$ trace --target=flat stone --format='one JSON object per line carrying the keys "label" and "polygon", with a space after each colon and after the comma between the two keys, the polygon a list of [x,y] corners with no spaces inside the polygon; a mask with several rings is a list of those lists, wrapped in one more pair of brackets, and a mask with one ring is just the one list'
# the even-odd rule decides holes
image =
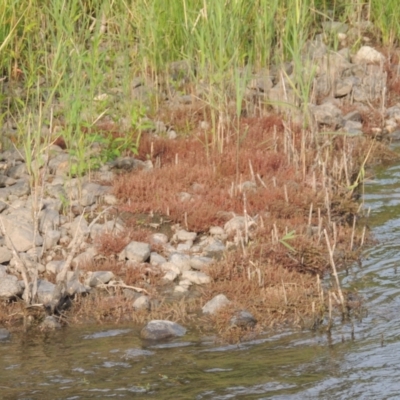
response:
{"label": "flat stone", "polygon": [[206,253],[206,257],[218,258],[222,256],[222,255],[226,249],[226,247],[222,242],[218,240],[215,240],[211,243],[207,245],[209,246],[205,247],[204,252]]}
{"label": "flat stone", "polygon": [[175,337],[180,337],[186,334],[186,329],[180,325],[174,322],[166,320],[152,320],[142,329],[140,335],[142,339],[149,340],[161,340],[170,338]]}
{"label": "flat stone", "polygon": [[133,303],[133,308],[136,310],[149,310],[151,305],[150,302],[149,297],[145,295],[142,295],[136,299]]}
{"label": "flat stone", "polygon": [[8,248],[4,246],[0,246],[0,264],[9,262],[10,261],[12,257],[12,253],[11,252]]}
{"label": "flat stone", "polygon": [[183,271],[189,270],[191,269],[190,264],[190,259],[191,258],[186,255],[179,253],[172,253],[169,257],[169,262],[177,266],[182,274]]}
{"label": "flat stone", "polygon": [[151,235],[150,241],[155,244],[164,244],[168,243],[168,236],[162,233],[155,233]]}
{"label": "flat stone", "polygon": [[197,235],[197,233],[195,232],[189,232],[183,229],[181,229],[177,231],[173,237],[174,239],[180,242],[192,241],[192,242],[196,239]]}
{"label": "flat stone", "polygon": [[333,103],[327,102],[320,105],[310,107],[312,113],[315,119],[318,124],[323,125],[331,126],[335,128],[342,126],[342,111],[337,107]]}
{"label": "flat stone", "polygon": [[88,276],[85,282],[88,286],[93,287],[104,284],[106,284],[111,280],[115,277],[114,276],[113,272],[109,271],[95,271]]}
{"label": "flat stone", "polygon": [[214,259],[211,257],[199,256],[195,256],[190,258],[190,264],[191,268],[198,270],[201,270],[210,265],[214,262]]}
{"label": "flat stone", "polygon": [[180,293],[184,293],[188,291],[188,287],[186,286],[181,285],[177,285],[174,289],[174,292]]}
{"label": "flat stone", "polygon": [[215,227],[210,227],[209,231],[210,235],[215,236],[225,235],[225,231],[222,227],[218,226],[213,226]]}
{"label": "flat stone", "polygon": [[120,254],[120,259],[123,260],[127,259],[134,262],[141,263],[146,261],[150,257],[151,251],[151,247],[148,243],[132,241],[124,248]]}
{"label": "flat stone", "polygon": [[167,271],[167,273],[163,276],[163,280],[164,279],[168,281],[173,282],[179,275],[180,274],[174,271],[170,270],[171,271]]}
{"label": "flat stone", "polygon": [[155,252],[151,252],[150,257],[150,264],[154,266],[160,265],[168,261],[165,258],[159,254]]}
{"label": "flat stone", "polygon": [[46,231],[44,235],[44,245],[46,249],[46,250],[53,249],[58,243],[61,237],[61,232],[57,230],[48,230],[50,231]]}
{"label": "flat stone", "polygon": [[199,285],[203,284],[207,284],[211,282],[211,278],[209,276],[202,272],[194,271],[184,271],[182,274],[182,279],[186,279],[195,284]]}
{"label": "flat stone", "polygon": [[377,64],[385,62],[385,56],[381,53],[373,48],[369,46],[362,46],[355,55],[352,60],[354,64],[373,64],[377,63]]}
{"label": "flat stone", "polygon": [[33,227],[33,223],[29,220],[25,220],[23,217],[19,217],[17,213],[13,213],[3,218],[3,220],[8,237],[6,239],[7,247],[11,248],[9,241],[10,239],[13,244],[18,252],[25,252],[34,246],[34,237],[36,240],[36,246],[41,246],[43,243],[43,238],[39,235],[34,235]]}
{"label": "flat stone", "polygon": [[219,294],[212,299],[203,306],[202,310],[204,314],[214,314],[220,310],[222,308],[230,304],[230,302],[225,295],[221,294]]}
{"label": "flat stone", "polygon": [[7,276],[2,276],[0,280],[0,297],[5,298],[11,298],[16,297],[22,294],[23,290],[20,285],[16,276],[12,275],[5,275]]}
{"label": "flat stone", "polygon": [[55,287],[56,286],[52,283],[42,279],[38,279],[37,290],[38,302],[46,305],[51,303],[53,299],[53,295]]}
{"label": "flat stone", "polygon": [[167,271],[165,272],[172,271],[178,274],[179,276],[181,273],[181,271],[179,267],[175,264],[171,262],[165,262],[160,265],[162,271]]}
{"label": "flat stone", "polygon": [[54,260],[49,262],[48,262],[45,267],[47,272],[52,273],[56,275],[60,272],[63,267],[65,263],[65,261],[63,260]]}
{"label": "flat stone", "polygon": [[240,310],[242,311],[238,311],[231,319],[230,322],[231,326],[235,326],[244,328],[248,327],[252,328],[256,325],[257,321],[251,313],[245,310]]}
{"label": "flat stone", "polygon": [[4,328],[0,328],[0,341],[2,341],[10,339],[11,336],[9,331],[8,330]]}
{"label": "flat stone", "polygon": [[94,247],[90,247],[85,251],[80,254],[73,259],[71,263],[73,267],[79,267],[86,264],[91,262],[93,259],[98,253],[97,249]]}
{"label": "flat stone", "polygon": [[39,215],[39,229],[41,233],[43,233],[52,230],[56,230],[59,228],[60,224],[60,216],[58,211],[54,209],[48,208],[50,209],[46,208],[40,212]]}

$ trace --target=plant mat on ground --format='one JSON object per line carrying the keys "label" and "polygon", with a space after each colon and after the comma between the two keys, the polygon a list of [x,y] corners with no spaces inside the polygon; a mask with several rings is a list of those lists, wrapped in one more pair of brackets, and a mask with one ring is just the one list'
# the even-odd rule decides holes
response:
{"label": "plant mat on ground", "polygon": [[[362,186],[360,169],[366,164],[393,157],[384,145],[371,138],[348,138],[342,135],[327,135],[287,126],[279,116],[241,118],[238,127],[243,134],[239,135],[234,131],[226,134],[223,153],[212,147],[212,138],[201,136],[171,140],[150,135],[143,135],[138,157],[143,160],[151,159],[156,168],[150,171],[132,171],[120,174],[113,183],[114,192],[120,200],[120,211],[133,214],[157,214],[191,231],[206,234],[211,226],[222,225],[234,215],[246,215],[254,222],[246,237],[230,237],[231,249],[208,270],[213,282],[202,290],[200,306],[217,294],[224,293],[233,303],[233,307],[218,314],[216,318],[209,319],[228,340],[235,340],[243,334],[242,330],[230,327],[229,321],[234,311],[244,309],[250,311],[259,322],[258,329],[274,326],[289,321],[296,326],[315,326],[315,318],[328,310],[328,298],[319,285],[320,280],[332,267],[324,235],[325,230],[334,248],[332,260],[338,268],[347,266],[359,257],[359,251],[366,239],[366,231],[355,222],[363,215],[357,200],[358,188]],[[120,250],[119,241],[104,235],[99,239],[100,247],[109,254]],[[129,228],[144,236],[147,227],[135,225],[134,219]],[[119,271],[118,276],[126,280],[126,271]],[[165,310],[174,306],[161,300]],[[130,235],[125,233],[121,237],[121,242]],[[184,319],[184,311],[179,317]]]}

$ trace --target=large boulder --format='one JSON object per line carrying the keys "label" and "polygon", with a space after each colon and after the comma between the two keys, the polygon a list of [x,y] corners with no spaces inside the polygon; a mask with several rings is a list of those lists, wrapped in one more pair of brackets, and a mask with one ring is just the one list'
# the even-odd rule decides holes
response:
{"label": "large boulder", "polygon": [[187,329],[174,322],[166,320],[152,320],[143,328],[140,334],[142,339],[151,340],[161,340],[175,337],[179,337],[185,335]]}

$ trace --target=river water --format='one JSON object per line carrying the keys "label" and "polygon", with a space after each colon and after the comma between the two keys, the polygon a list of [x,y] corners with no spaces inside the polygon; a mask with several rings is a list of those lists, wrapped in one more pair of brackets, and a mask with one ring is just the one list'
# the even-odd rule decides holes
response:
{"label": "river water", "polygon": [[119,328],[103,326],[66,329],[33,337],[29,335],[14,335],[11,340],[0,344],[0,399],[104,399],[108,398],[189,399],[400,399],[400,270],[400,165],[379,170],[374,180],[366,185],[364,200],[366,208],[372,208],[369,223],[378,244],[365,251],[361,265],[354,265],[341,279],[344,287],[357,288],[364,299],[365,312],[357,319],[343,324],[336,322],[331,333],[305,331],[299,332],[288,331],[242,344],[222,346],[215,344],[214,338],[205,338],[189,332],[184,338],[165,344],[145,346],[138,338],[138,333],[131,325]]}

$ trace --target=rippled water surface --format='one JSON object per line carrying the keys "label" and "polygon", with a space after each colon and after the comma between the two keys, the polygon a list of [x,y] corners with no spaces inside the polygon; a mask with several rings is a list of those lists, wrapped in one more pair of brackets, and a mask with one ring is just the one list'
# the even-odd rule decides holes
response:
{"label": "rippled water surface", "polygon": [[177,341],[147,347],[137,338],[139,333],[129,326],[118,329],[114,327],[73,328],[34,338],[15,334],[9,342],[0,343],[0,399],[90,399],[94,398],[223,399],[400,399],[400,270],[400,166],[393,166],[379,172],[375,180],[367,185],[364,199],[366,208],[371,208],[370,224],[379,243],[365,253],[361,266],[354,266],[341,280],[346,287],[357,287],[364,298],[368,313],[360,320],[342,325],[336,324],[331,335],[308,332],[288,332],[236,346],[217,346],[212,339],[202,338],[190,333]]}

